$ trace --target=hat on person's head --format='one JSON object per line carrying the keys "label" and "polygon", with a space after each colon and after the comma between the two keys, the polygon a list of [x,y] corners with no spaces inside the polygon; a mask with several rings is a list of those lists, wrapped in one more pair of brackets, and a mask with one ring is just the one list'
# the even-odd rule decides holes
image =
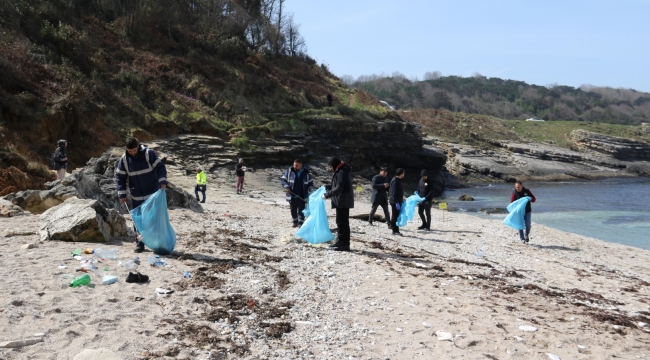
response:
{"label": "hat on person's head", "polygon": [[199,171],[201,171],[202,170],[200,166],[196,166],[196,170]]}
{"label": "hat on person's head", "polygon": [[427,170],[422,170],[421,173],[421,177],[424,176],[428,176],[428,174]]}

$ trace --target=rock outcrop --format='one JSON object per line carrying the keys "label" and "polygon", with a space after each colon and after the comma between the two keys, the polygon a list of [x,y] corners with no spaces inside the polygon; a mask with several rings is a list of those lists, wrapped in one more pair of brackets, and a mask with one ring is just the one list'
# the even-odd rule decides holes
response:
{"label": "rock outcrop", "polygon": [[[110,149],[99,158],[93,158],[88,161],[86,167],[77,170],[63,179],[44,184],[49,189],[40,191],[36,190],[28,190],[10,194],[4,197],[15,205],[34,213],[41,213],[64,202],[65,200],[73,197],[97,200],[104,208],[117,210],[121,213],[125,213],[126,209],[118,200],[114,174],[115,168],[119,155]],[[169,183],[167,190],[167,202],[169,208],[188,208],[197,212],[203,212],[202,208],[191,194]],[[132,208],[129,199],[128,206]]]}
{"label": "rock outcrop", "polygon": [[92,200],[73,198],[69,198],[61,204],[46,211],[41,215],[42,219],[40,231],[40,241],[57,240],[65,241],[102,242],[107,241],[113,236],[128,236],[126,221],[117,211],[112,209],[106,210],[97,200]]}
{"label": "rock outcrop", "polygon": [[631,161],[638,160],[650,160],[650,144],[625,138],[604,135],[597,133],[579,129],[571,132],[570,138],[579,149],[584,150],[590,150],[608,155],[620,160],[627,160]]}
{"label": "rock outcrop", "polygon": [[435,149],[424,147],[419,124],[400,121],[313,119],[301,120],[307,128],[306,132],[278,135],[274,139],[266,138],[251,140],[252,149],[237,149],[218,138],[204,135],[179,135],[148,144],[162,153],[170,153],[169,161],[199,164],[209,171],[225,165],[234,165],[239,157],[243,157],[248,165],[286,165],[296,158],[301,158],[307,161],[336,155],[344,159],[356,169],[384,165],[391,167],[399,167],[429,170],[433,173],[440,171],[445,163],[447,155]]}
{"label": "rock outcrop", "polygon": [[22,208],[19,207],[15,205],[9,201],[4,199],[0,199],[0,217],[11,217],[23,215],[25,214]]}

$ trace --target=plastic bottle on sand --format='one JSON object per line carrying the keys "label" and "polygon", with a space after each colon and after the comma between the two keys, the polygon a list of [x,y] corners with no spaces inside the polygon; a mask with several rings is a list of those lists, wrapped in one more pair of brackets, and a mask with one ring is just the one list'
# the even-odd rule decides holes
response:
{"label": "plastic bottle on sand", "polygon": [[90,284],[91,280],[90,276],[87,274],[85,274],[75,279],[71,282],[70,281],[70,286],[74,288],[79,286],[81,285],[85,285]]}
{"label": "plastic bottle on sand", "polygon": [[118,277],[117,276],[113,276],[107,275],[102,278],[102,284],[105,285],[109,285],[114,283],[118,281]]}
{"label": "plastic bottle on sand", "polygon": [[117,250],[115,249],[108,249],[97,248],[93,252],[96,257],[107,259],[116,259],[117,255]]}

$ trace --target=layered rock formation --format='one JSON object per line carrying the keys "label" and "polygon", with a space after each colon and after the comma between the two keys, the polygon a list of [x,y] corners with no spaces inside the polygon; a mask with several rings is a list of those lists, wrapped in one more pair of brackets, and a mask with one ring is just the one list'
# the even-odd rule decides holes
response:
{"label": "layered rock formation", "polygon": [[629,139],[604,135],[597,133],[579,129],[571,132],[570,137],[576,146],[582,150],[590,150],[608,155],[621,160],[650,160],[650,144]]}
{"label": "layered rock formation", "polygon": [[569,180],[579,178],[587,179],[619,176],[650,175],[650,158],[646,157],[645,144],[625,139],[611,137],[579,130],[571,134],[579,151],[562,148],[549,144],[494,141],[495,149],[479,149],[471,146],[431,139],[432,144],[448,154],[447,169],[462,180],[470,182],[490,182],[499,181],[512,182],[516,180]]}

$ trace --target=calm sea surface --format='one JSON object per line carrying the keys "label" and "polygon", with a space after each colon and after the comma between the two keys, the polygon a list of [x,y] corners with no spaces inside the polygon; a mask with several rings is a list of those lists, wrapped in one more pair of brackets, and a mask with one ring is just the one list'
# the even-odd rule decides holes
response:
{"label": "calm sea surface", "polygon": [[[650,250],[650,178],[617,178],[600,180],[567,182],[525,182],[524,186],[534,194],[537,200],[532,206],[533,210],[532,221],[538,223],[554,228],[611,242],[619,243]],[[473,184],[469,188],[445,191],[442,198],[452,207],[483,218],[504,219],[506,215],[487,215],[479,211],[482,208],[504,208],[508,205],[514,184]],[[470,195],[476,200],[471,202],[457,201],[461,193]]]}

